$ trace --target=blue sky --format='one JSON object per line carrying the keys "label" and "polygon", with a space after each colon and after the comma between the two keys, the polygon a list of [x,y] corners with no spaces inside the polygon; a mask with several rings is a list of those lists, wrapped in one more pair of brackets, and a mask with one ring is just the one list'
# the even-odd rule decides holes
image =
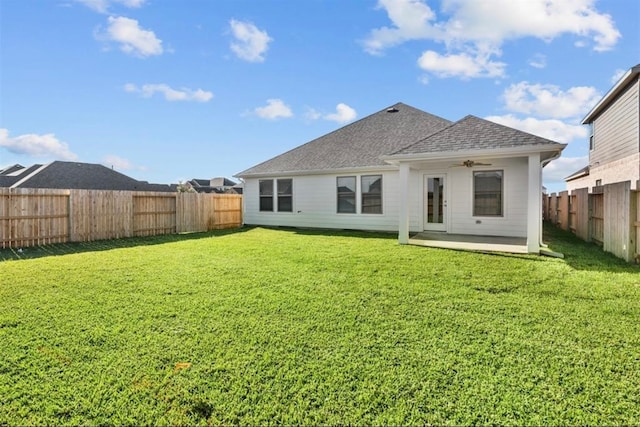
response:
{"label": "blue sky", "polygon": [[229,177],[258,163],[400,101],[453,121],[472,114],[568,144],[561,158],[545,168],[545,184],[552,192],[564,189],[563,178],[588,163],[588,129],[579,122],[623,72],[640,62],[640,3],[636,0],[324,0],[0,0],[0,166],[67,160],[104,164],[135,178],[160,183],[174,183],[194,178]]}

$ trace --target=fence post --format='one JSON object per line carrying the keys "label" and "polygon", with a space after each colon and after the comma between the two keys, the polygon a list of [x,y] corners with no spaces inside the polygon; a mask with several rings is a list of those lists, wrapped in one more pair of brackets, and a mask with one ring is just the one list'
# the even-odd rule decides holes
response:
{"label": "fence post", "polygon": [[68,214],[67,229],[67,241],[72,242],[73,242],[73,235],[72,233],[74,221],[74,213],[72,208],[73,206],[72,195],[72,191],[68,191],[67,202],[67,210]]}
{"label": "fence post", "polygon": [[559,212],[557,221],[560,227],[564,230],[569,231],[569,197],[567,191],[563,191],[559,193],[558,208]]}
{"label": "fence post", "polygon": [[632,193],[632,196],[635,200],[635,215],[631,216],[634,220],[634,231],[633,235],[635,238],[635,252],[634,256],[636,263],[640,263],[640,182],[639,180],[636,187],[638,189]]}

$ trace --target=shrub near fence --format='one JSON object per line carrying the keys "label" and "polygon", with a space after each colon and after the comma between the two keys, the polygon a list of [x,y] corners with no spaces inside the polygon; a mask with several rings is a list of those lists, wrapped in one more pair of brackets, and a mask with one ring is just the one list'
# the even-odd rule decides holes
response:
{"label": "shrub near fence", "polygon": [[631,182],[627,181],[592,188],[591,192],[586,188],[573,190],[571,194],[565,191],[558,194],[543,195],[543,215],[544,219],[563,229],[571,231],[585,241],[591,241],[601,246],[606,251],[628,261],[639,260],[640,246],[640,191],[631,190]]}
{"label": "shrub near fence", "polygon": [[242,225],[242,195],[145,192],[91,190],[19,189],[0,188],[0,248],[25,247],[64,242],[83,242],[128,237],[205,231],[224,228],[234,228]]}

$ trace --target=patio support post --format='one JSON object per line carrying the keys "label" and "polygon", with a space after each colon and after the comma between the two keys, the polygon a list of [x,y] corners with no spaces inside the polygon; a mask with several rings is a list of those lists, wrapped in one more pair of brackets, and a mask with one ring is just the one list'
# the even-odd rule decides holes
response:
{"label": "patio support post", "polygon": [[[540,217],[539,238],[540,246],[543,248],[547,247],[543,240],[543,228],[542,224],[543,220],[543,216],[542,213]],[[543,166],[541,163],[541,167],[539,169],[539,179],[541,184],[540,197],[541,198],[542,198],[542,194],[543,172]],[[541,204],[540,209],[542,212],[543,208],[542,203]]]}
{"label": "patio support post", "polygon": [[541,170],[540,158],[540,154],[537,153],[528,155],[528,188],[527,219],[527,249],[529,253],[539,253],[541,241],[540,239],[542,223],[542,199],[541,192],[542,186],[540,168]]}
{"label": "patio support post", "polygon": [[399,163],[399,194],[400,198],[399,209],[399,229],[398,238],[399,244],[408,244],[409,236],[409,226],[408,203],[409,171],[410,173],[409,163]]}

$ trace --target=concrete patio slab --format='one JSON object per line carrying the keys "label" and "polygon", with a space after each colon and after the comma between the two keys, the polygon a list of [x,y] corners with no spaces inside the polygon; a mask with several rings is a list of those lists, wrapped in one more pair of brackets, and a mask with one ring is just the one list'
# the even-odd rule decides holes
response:
{"label": "concrete patio slab", "polygon": [[421,232],[410,236],[408,243],[412,245],[461,250],[498,252],[517,253],[528,253],[526,238],[512,237],[488,236],[483,236],[456,234],[451,234],[443,232]]}

